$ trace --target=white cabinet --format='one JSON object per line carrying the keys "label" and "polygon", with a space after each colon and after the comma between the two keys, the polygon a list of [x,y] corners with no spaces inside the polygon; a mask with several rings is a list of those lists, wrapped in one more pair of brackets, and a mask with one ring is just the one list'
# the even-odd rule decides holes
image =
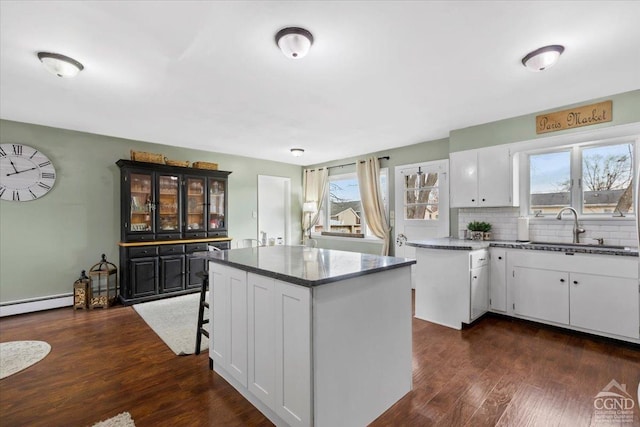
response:
{"label": "white cabinet", "polygon": [[537,251],[513,250],[507,252],[507,290],[508,300],[507,313],[586,332],[639,342],[640,336],[640,289],[638,283],[638,259],[634,257],[580,254],[552,253]]}
{"label": "white cabinet", "polygon": [[276,384],[275,412],[291,426],[307,426],[312,424],[311,415],[311,320],[310,289],[275,280],[275,352],[276,368],[275,372]]}
{"label": "white cabinet", "polygon": [[247,359],[248,355],[247,342],[247,280],[245,272],[217,264],[212,264],[210,271],[210,307],[212,307],[212,327],[213,337],[210,341],[210,356],[214,362],[220,365],[243,386],[247,387]]}
{"label": "white cabinet", "polygon": [[613,334],[630,337],[639,338],[638,317],[640,311],[639,306],[639,292],[637,280],[627,278],[571,273],[569,286],[571,298],[570,303],[570,325]]}
{"label": "white cabinet", "polygon": [[488,311],[488,301],[489,267],[486,265],[471,270],[470,279],[470,290],[471,306],[469,323],[475,320]]}
{"label": "white cabinet", "polygon": [[416,253],[417,262],[416,272],[415,317],[461,330],[462,323],[470,323],[485,313],[488,309],[488,290],[489,278],[488,249],[470,251],[462,250],[445,250],[417,248]]}
{"label": "white cabinet", "polygon": [[275,371],[276,359],[275,326],[275,284],[273,279],[249,273],[248,278],[248,347],[249,357],[248,380],[248,390],[270,408],[275,407],[275,391],[276,375]]}
{"label": "white cabinet", "polygon": [[500,145],[486,148],[450,153],[450,202],[452,208],[467,207],[485,207],[518,206],[519,202],[518,195],[518,183],[517,162],[508,145]]}
{"label": "white cabinet", "polygon": [[541,269],[521,267],[515,267],[513,274],[514,279],[513,296],[513,310],[515,314],[532,318],[566,324],[569,324],[569,298],[568,273]]}
{"label": "white cabinet", "polygon": [[249,351],[248,390],[281,418],[290,426],[303,426],[311,424],[311,331],[310,288],[290,284],[255,274],[248,273],[248,347]]}
{"label": "white cabinet", "polygon": [[499,248],[490,248],[490,267],[489,302],[489,307],[492,311],[501,312],[506,312],[506,261],[507,251]]}

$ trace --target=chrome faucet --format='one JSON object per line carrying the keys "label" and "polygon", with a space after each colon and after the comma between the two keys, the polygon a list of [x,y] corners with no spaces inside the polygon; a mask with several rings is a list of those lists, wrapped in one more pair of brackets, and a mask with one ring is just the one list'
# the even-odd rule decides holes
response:
{"label": "chrome faucet", "polygon": [[585,233],[585,229],[579,227],[577,211],[572,207],[563,207],[559,212],[556,217],[557,220],[561,220],[563,212],[567,210],[572,211],[574,218],[573,239],[573,243],[579,243],[579,234]]}

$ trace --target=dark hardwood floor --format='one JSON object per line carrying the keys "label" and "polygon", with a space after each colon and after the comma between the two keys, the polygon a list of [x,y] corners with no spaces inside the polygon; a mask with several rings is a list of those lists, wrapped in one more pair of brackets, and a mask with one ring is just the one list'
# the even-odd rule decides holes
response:
{"label": "dark hardwood floor", "polygon": [[[115,307],[107,310],[77,311],[67,308],[0,319],[0,342],[16,340],[44,340],[52,345],[51,353],[40,363],[0,381],[0,426],[87,426],[127,410],[138,426],[264,426],[272,424],[208,367],[208,352],[195,356],[175,356],[130,307]],[[636,400],[640,376],[640,351],[638,347],[497,316],[487,316],[464,330],[458,331],[413,319],[413,390],[375,421],[373,426],[604,426],[595,419],[594,397],[613,379],[626,385],[629,394]],[[640,425],[640,409],[635,401],[633,423],[612,424],[628,427]]]}

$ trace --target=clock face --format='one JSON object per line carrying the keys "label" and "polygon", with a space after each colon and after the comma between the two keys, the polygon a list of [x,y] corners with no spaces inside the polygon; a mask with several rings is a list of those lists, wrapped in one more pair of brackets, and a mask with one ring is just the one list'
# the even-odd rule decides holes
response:
{"label": "clock face", "polygon": [[35,200],[47,194],[53,187],[56,177],[55,169],[51,161],[41,152],[31,147],[20,144],[0,144],[0,198],[4,200],[21,202]]}

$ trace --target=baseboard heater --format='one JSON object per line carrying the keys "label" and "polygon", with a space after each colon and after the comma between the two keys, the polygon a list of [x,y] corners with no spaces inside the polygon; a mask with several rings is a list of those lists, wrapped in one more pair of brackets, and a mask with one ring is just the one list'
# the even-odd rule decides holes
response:
{"label": "baseboard heater", "polygon": [[64,294],[54,295],[0,303],[0,317],[2,317],[26,313],[64,307],[73,305],[73,293],[66,293]]}

